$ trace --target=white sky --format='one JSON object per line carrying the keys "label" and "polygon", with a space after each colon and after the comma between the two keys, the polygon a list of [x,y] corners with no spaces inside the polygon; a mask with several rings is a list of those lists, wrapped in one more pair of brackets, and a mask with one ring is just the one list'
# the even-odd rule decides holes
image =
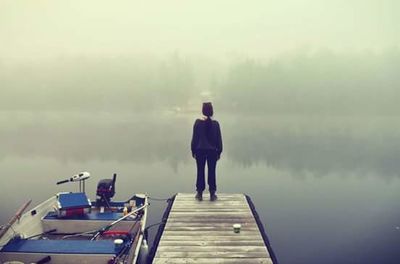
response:
{"label": "white sky", "polygon": [[400,46],[400,1],[394,0],[268,0],[253,1],[219,0],[200,0],[196,1],[182,0],[145,0],[141,1],[133,0],[108,1],[100,0],[0,0],[0,57],[23,57],[100,54],[115,55],[137,53],[162,54],[176,52],[222,57],[232,54],[240,54],[256,56],[269,56],[298,49],[375,50]]}

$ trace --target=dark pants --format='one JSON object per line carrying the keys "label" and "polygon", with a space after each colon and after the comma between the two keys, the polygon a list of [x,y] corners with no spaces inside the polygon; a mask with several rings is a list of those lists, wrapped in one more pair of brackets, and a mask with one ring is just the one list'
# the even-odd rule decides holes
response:
{"label": "dark pants", "polygon": [[208,173],[208,180],[207,180],[209,187],[209,191],[216,191],[216,164],[218,159],[218,155],[216,151],[212,150],[200,150],[196,152],[197,175],[197,179],[196,184],[197,191],[204,191],[205,187],[205,165],[207,161]]}

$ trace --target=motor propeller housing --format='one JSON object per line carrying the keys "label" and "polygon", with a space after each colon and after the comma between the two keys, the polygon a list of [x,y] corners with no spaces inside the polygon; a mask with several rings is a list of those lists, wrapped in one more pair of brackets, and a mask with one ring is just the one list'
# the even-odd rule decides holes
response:
{"label": "motor propeller housing", "polygon": [[103,206],[107,206],[108,204],[114,196],[115,194],[115,184],[117,175],[115,172],[112,179],[103,179],[98,182],[96,194],[98,196],[97,201],[98,205]]}

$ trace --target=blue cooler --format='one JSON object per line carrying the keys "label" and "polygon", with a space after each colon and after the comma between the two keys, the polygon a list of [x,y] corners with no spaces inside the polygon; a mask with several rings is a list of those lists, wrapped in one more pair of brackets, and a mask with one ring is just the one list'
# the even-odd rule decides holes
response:
{"label": "blue cooler", "polygon": [[83,215],[89,213],[90,213],[91,207],[91,203],[85,193],[61,193],[57,195],[58,201],[58,216],[61,217],[76,216]]}

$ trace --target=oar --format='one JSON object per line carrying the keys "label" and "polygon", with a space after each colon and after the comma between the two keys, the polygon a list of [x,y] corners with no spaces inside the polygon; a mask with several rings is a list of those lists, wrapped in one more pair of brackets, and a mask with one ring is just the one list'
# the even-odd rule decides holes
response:
{"label": "oar", "polygon": [[99,230],[94,236],[91,240],[95,240],[99,235],[108,230],[113,226],[118,223],[122,221],[135,213],[143,209],[149,205],[148,203],[147,203],[142,206],[134,210],[122,217],[118,219],[104,227],[100,229]]}
{"label": "oar", "polygon": [[26,239],[30,239],[40,236],[49,234],[53,233],[57,231],[57,229],[52,229],[45,232],[41,232],[43,233],[33,235],[25,238]]}
{"label": "oar", "polygon": [[16,213],[9,221],[0,232],[0,237],[1,239],[8,230],[21,216],[26,209],[30,204],[32,200],[29,200],[19,208],[19,209]]}

